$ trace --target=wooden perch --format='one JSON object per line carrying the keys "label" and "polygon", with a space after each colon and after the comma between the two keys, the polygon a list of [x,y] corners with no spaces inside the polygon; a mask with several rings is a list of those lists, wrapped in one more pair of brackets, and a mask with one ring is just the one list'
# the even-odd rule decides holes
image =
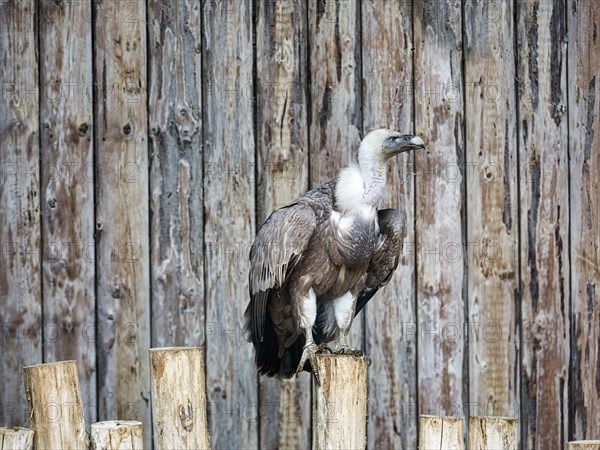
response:
{"label": "wooden perch", "polygon": [[440,449],[451,450],[463,450],[465,445],[464,439],[463,420],[459,418],[437,416],[421,415],[419,421],[418,450],[436,450]]}
{"label": "wooden perch", "polygon": [[142,423],[138,421],[103,421],[91,425],[91,445],[92,450],[141,450],[144,448],[143,441],[143,434]]}
{"label": "wooden perch", "polygon": [[9,428],[0,427],[0,450],[33,450],[33,443],[34,433],[31,429],[15,427]]}
{"label": "wooden perch", "polygon": [[367,394],[367,361],[363,358],[345,355],[330,355],[318,355],[317,362],[322,384],[318,386],[313,379],[313,449],[358,449],[365,448],[366,444]]}
{"label": "wooden perch", "polygon": [[567,443],[566,450],[600,450],[600,440],[583,440],[579,441],[572,441]]}
{"label": "wooden perch", "polygon": [[502,417],[479,417],[475,416],[469,418],[469,448],[473,450],[513,450],[517,449],[518,435],[518,419]]}
{"label": "wooden perch", "polygon": [[158,448],[171,449],[209,449],[209,438],[206,409],[207,402],[203,356],[201,349],[192,347],[180,348],[173,348],[150,349],[151,384],[153,429],[155,444]]}
{"label": "wooden perch", "polygon": [[55,449],[62,448],[88,450],[88,438],[85,427],[82,402],[76,364],[75,361],[65,361],[29,366],[24,368],[24,382],[30,417],[30,425],[34,433],[34,449]]}

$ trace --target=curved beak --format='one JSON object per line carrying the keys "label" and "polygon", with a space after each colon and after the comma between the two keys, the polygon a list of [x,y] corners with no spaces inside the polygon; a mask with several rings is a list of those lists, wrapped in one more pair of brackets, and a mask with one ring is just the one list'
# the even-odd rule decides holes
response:
{"label": "curved beak", "polygon": [[421,149],[425,148],[425,144],[422,138],[418,136],[408,135],[400,135],[396,136],[391,136],[385,141],[384,148],[385,153],[388,158],[396,155],[400,153],[406,152],[415,149]]}

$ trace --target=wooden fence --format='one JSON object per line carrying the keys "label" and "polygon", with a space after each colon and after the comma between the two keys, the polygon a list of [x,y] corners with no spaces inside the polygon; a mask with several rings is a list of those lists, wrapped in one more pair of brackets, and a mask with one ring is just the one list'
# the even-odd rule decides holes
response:
{"label": "wooden fence", "polygon": [[0,425],[28,425],[21,366],[70,359],[77,360],[86,421],[118,419],[142,421],[146,446],[150,441],[150,369],[146,352],[150,347],[197,346],[205,349],[208,415],[213,448],[309,448],[311,440],[309,376],[281,384],[255,375],[252,346],[243,340],[239,323],[247,300],[248,250],[256,231],[270,211],[326,179],[352,159],[361,135],[380,125],[420,134],[428,144],[427,151],[400,158],[389,172],[386,205],[404,209],[410,226],[403,256],[392,282],[371,302],[353,328],[353,342],[370,354],[368,435],[370,448],[414,448],[419,414],[459,416],[492,415],[519,417],[523,448],[561,448],[566,440],[600,438],[600,309],[597,298],[600,228],[600,104],[595,91],[600,78],[600,6],[592,0],[363,0],[200,1],[124,0],[0,0],[0,320],[2,324],[0,362]]}
{"label": "wooden fence", "polygon": [[[127,450],[144,448],[142,423],[138,421],[104,421],[91,424],[91,434],[87,434],[76,362],[71,360],[24,367],[24,375],[31,429],[0,427],[0,450],[41,450],[59,448],[78,450]],[[201,450],[211,448],[208,432],[206,390],[203,356],[201,348],[172,347],[150,349],[153,442],[157,449]],[[367,359],[362,357],[324,354],[316,357],[321,375],[319,386],[313,381],[313,395],[312,418],[313,430],[312,449],[365,449],[367,442]],[[483,416],[471,416],[468,422],[468,448],[472,450],[516,450],[518,445],[518,420],[514,418]],[[461,450],[467,448],[463,418],[420,415],[417,446],[418,450]],[[567,450],[600,450],[600,441],[586,440],[565,443]]]}

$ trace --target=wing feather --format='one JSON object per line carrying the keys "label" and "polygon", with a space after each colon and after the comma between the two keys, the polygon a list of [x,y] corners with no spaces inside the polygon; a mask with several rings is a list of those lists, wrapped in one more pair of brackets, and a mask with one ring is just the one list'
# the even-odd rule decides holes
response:
{"label": "wing feather", "polygon": [[251,248],[250,258],[249,288],[251,300],[249,305],[251,320],[251,324],[246,323],[246,335],[250,330],[253,343],[257,343],[263,340],[268,301],[272,290],[282,288],[287,281],[289,275],[301,258],[310,241],[315,229],[317,221],[314,211],[309,205],[296,202],[274,211],[260,229]]}
{"label": "wing feather", "polygon": [[359,313],[366,304],[377,292],[382,287],[389,283],[394,272],[398,265],[406,232],[405,217],[403,213],[395,209],[384,209],[378,211],[378,221],[380,229],[380,237],[367,271],[367,280],[365,286],[358,295],[355,311],[355,315]]}

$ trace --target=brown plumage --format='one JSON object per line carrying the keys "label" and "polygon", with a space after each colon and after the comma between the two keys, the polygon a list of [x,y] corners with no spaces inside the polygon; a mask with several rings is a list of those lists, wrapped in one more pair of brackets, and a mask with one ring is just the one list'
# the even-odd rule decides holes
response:
{"label": "brown plumage", "polygon": [[376,206],[382,195],[385,184],[385,165],[387,160],[400,152],[424,146],[421,139],[388,130],[378,130],[369,134],[361,144],[357,166],[346,168],[334,179],[300,197],[272,213],[259,230],[250,252],[251,265],[249,279],[250,302],[246,310],[244,327],[246,338],[253,343],[256,351],[256,363],[260,373],[272,376],[290,377],[299,370],[311,367],[310,362],[317,350],[317,345],[337,339],[340,351],[348,349],[345,339],[354,317],[379,288],[388,282],[397,266],[405,233],[404,219],[399,211],[389,209],[377,211]]}

